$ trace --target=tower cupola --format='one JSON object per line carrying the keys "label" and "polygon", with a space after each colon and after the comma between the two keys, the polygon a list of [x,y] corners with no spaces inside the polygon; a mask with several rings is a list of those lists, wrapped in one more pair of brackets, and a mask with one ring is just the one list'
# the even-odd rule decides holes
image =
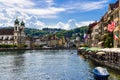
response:
{"label": "tower cupola", "polygon": [[14,23],[16,24],[19,24],[19,22],[17,18],[16,19]]}
{"label": "tower cupola", "polygon": [[22,19],[21,26],[25,26],[25,24],[23,20]]}

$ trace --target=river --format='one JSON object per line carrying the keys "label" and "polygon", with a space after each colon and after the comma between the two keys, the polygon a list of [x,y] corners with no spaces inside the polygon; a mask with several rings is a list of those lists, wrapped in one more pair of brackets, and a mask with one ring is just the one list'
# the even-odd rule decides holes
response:
{"label": "river", "polygon": [[[89,60],[84,59],[82,56],[78,55],[76,50],[29,50],[25,51],[16,51],[0,52],[0,80],[94,80],[93,75],[93,74],[89,72],[95,67],[94,63]],[[118,72],[115,71],[108,68],[107,68],[110,74],[110,80],[120,80],[120,76]]]}

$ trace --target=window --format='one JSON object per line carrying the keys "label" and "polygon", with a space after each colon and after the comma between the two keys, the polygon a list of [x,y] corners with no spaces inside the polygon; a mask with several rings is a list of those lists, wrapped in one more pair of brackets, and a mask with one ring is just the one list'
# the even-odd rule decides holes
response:
{"label": "window", "polygon": [[15,26],[15,30],[17,30],[17,26]]}
{"label": "window", "polygon": [[6,40],[9,40],[9,37],[6,37]]}
{"label": "window", "polygon": [[8,36],[8,40],[10,40],[10,38],[12,37]]}
{"label": "window", "polygon": [[113,18],[114,16],[114,20],[116,18],[119,18],[119,12],[118,11],[114,14]]}
{"label": "window", "polygon": [[5,40],[5,44],[8,44],[7,40],[6,42]]}
{"label": "window", "polygon": [[4,40],[8,37],[5,36],[3,36],[3,40]]}
{"label": "window", "polygon": [[14,35],[14,39],[17,39],[16,35],[15,37]]}
{"label": "window", "polygon": [[95,29],[95,32],[98,32],[98,29]]}
{"label": "window", "polygon": [[116,24],[117,27],[119,25],[119,21],[117,21]]}

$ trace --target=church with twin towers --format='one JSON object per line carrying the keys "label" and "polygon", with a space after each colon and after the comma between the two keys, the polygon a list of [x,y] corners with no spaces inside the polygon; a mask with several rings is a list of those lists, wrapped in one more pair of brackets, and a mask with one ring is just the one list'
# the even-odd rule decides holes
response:
{"label": "church with twin towers", "polygon": [[14,27],[10,28],[0,28],[0,44],[8,44],[15,45],[20,47],[20,46],[25,44],[26,40],[26,35],[24,31],[25,27],[25,24],[23,20],[20,22],[16,17],[16,20],[14,22]]}

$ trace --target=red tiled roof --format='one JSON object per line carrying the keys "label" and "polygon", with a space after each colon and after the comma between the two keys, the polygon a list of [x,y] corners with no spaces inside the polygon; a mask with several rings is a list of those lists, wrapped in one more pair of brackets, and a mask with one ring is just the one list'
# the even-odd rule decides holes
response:
{"label": "red tiled roof", "polygon": [[95,26],[96,25],[97,25],[98,22],[93,22],[95,23],[89,24],[90,29],[91,28]]}
{"label": "red tiled roof", "polygon": [[97,22],[93,22],[95,23],[89,24],[88,28],[89,26],[87,33],[87,34],[91,33],[92,28],[99,23]]}
{"label": "red tiled roof", "polygon": [[13,28],[11,29],[0,29],[0,35],[13,35],[14,33],[14,29]]}

